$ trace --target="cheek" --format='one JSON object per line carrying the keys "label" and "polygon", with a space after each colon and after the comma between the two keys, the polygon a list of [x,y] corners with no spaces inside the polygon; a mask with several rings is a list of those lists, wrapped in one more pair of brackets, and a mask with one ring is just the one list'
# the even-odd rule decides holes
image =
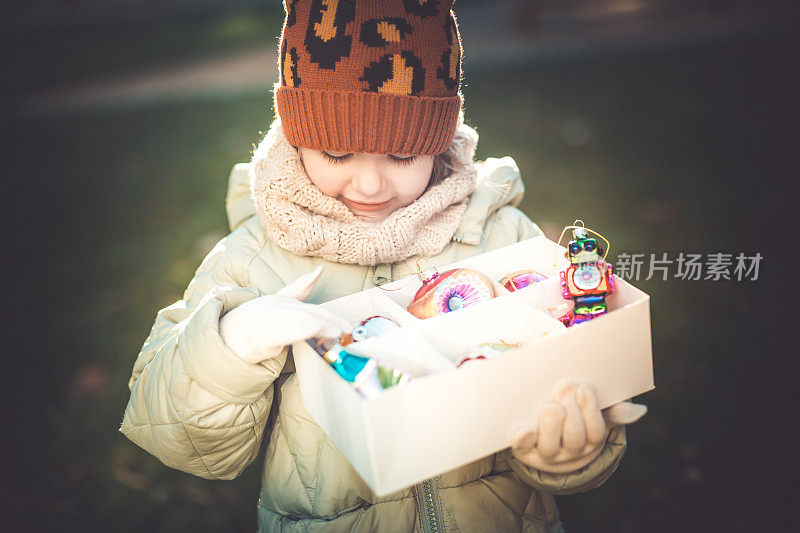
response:
{"label": "cheek", "polygon": [[329,196],[338,197],[347,182],[346,176],[343,170],[332,165],[320,162],[307,156],[304,161],[306,171],[309,177],[316,187]]}
{"label": "cheek", "polygon": [[423,161],[418,164],[411,165],[409,169],[398,169],[394,174],[393,181],[397,195],[404,203],[409,204],[421,196],[425,191],[430,180],[432,169],[432,162]]}

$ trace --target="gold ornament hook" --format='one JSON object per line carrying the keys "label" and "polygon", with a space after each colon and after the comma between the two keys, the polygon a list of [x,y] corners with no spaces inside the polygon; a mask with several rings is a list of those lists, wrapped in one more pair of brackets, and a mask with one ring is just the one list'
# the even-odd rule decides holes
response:
{"label": "gold ornament hook", "polygon": [[382,287],[382,285],[405,278],[412,276],[417,276],[421,278],[422,274],[429,268],[424,268],[419,264],[422,262],[429,262],[424,258],[418,258],[416,262],[416,271],[397,276],[394,276],[379,282],[375,285],[386,291],[393,291],[402,290],[406,285],[399,287],[395,289],[390,289]]}
{"label": "gold ornament hook", "polygon": [[602,260],[605,262],[611,247],[610,243],[604,236],[593,230],[584,226],[584,222],[580,219],[576,219],[573,223],[573,225],[565,226],[562,231],[557,242],[558,245],[561,246],[561,242],[567,230],[572,229],[582,229],[591,233],[599,237],[604,241],[606,245],[604,254]]}

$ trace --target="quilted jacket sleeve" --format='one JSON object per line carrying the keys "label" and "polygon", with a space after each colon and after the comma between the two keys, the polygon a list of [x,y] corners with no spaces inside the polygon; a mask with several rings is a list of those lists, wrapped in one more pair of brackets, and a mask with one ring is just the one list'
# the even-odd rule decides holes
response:
{"label": "quilted jacket sleeve", "polygon": [[232,479],[254,460],[259,450],[273,397],[273,382],[280,373],[286,359],[286,349],[279,357],[261,365],[247,363],[236,357],[221,339],[218,329],[220,317],[228,311],[255,297],[279,290],[284,285],[276,274],[273,287],[248,288],[248,266],[257,253],[257,244],[243,227],[218,243],[201,265],[181,300],[160,311],[135,364],[129,384],[131,393],[120,431],[137,444],[169,466],[207,479]]}

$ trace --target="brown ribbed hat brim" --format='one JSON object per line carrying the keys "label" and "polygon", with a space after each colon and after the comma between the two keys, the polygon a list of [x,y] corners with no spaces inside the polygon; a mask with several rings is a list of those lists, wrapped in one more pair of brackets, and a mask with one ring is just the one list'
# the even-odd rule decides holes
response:
{"label": "brown ribbed hat brim", "polygon": [[462,102],[460,94],[450,97],[419,97],[363,91],[347,91],[281,86],[275,89],[275,105],[283,127],[284,135],[291,144],[313,149],[353,153],[372,153],[414,155],[434,155],[445,151],[452,143]]}

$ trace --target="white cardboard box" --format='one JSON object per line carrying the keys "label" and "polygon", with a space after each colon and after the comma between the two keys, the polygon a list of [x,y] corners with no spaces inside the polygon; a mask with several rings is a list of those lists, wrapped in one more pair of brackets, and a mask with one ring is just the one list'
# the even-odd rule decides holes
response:
{"label": "white cardboard box", "polygon": [[[402,367],[420,376],[368,400],[342,379],[306,342],[294,344],[293,351],[303,402],[308,411],[376,494],[383,496],[509,447],[515,432],[530,425],[537,404],[548,398],[555,384],[565,378],[590,381],[595,387],[601,409],[654,388],[650,329],[649,296],[623,280],[617,279],[615,293],[607,298],[609,313],[589,322],[565,328],[550,312],[563,301],[558,273],[568,265],[563,248],[543,237],[537,237],[448,265],[437,266],[440,271],[463,266],[474,268],[497,280],[513,270],[531,268],[547,275],[548,279],[513,293],[506,293],[491,300],[445,315],[421,321],[404,310],[422,283],[414,276],[382,286],[322,304],[353,322],[379,314],[395,319],[402,327],[381,336],[350,345],[350,349]],[[522,347],[486,361],[456,369],[455,362],[468,347],[498,339],[510,343],[523,343]]]}

